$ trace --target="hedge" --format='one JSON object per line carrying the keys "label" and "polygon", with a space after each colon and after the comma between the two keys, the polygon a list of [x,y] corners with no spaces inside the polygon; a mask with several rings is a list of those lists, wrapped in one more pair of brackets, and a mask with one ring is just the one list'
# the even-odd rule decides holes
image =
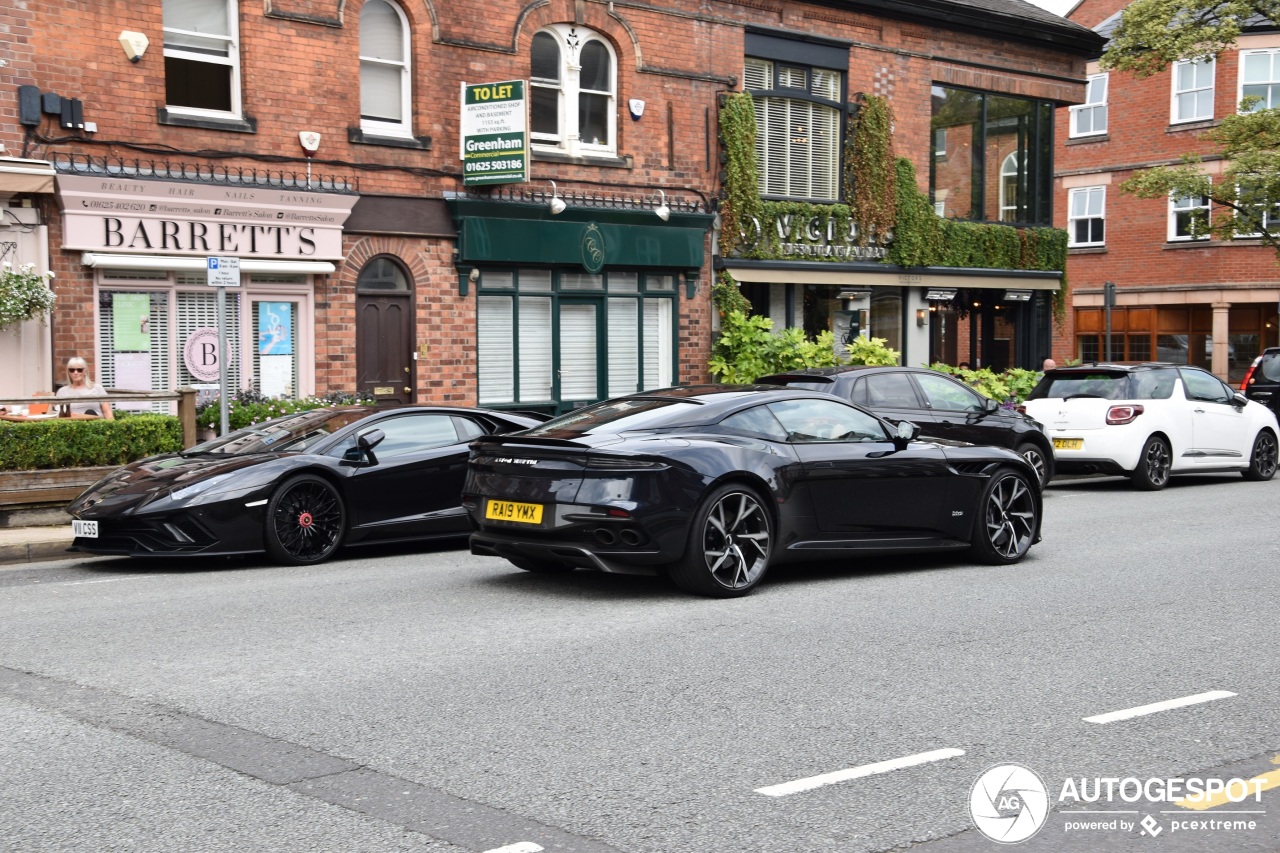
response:
{"label": "hedge", "polygon": [[182,431],[179,419],[175,416],[144,413],[118,414],[115,420],[82,420],[56,419],[28,422],[0,421],[0,470],[54,469],[119,465],[149,456],[183,449]]}

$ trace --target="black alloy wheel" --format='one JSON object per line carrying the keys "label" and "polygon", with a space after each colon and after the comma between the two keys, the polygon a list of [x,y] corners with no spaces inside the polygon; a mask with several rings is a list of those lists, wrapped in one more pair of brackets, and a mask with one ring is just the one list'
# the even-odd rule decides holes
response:
{"label": "black alloy wheel", "polygon": [[266,546],[268,554],[278,562],[291,565],[315,564],[329,558],[341,544],[345,531],[345,509],[337,490],[325,479],[312,475],[300,475],[284,482],[273,495],[267,507],[266,526]]}
{"label": "black alloy wheel", "polygon": [[1027,461],[1035,471],[1041,491],[1047,486],[1051,477],[1051,458],[1046,455],[1044,450],[1034,443],[1027,443],[1018,446],[1015,451]]}
{"label": "black alloy wheel", "polygon": [[754,491],[741,485],[731,484],[714,489],[704,500],[696,511],[685,555],[670,567],[669,574],[678,587],[690,593],[725,598],[746,595],[759,583],[767,571],[771,554],[773,522],[766,505]]}
{"label": "black alloy wheel", "polygon": [[971,545],[980,561],[989,564],[1011,564],[1023,559],[1033,543],[1039,527],[1039,505],[1033,490],[1033,485],[1023,473],[1003,468],[994,474],[983,492],[980,502],[978,520]]}
{"label": "black alloy wheel", "polygon": [[1168,443],[1161,436],[1152,436],[1147,439],[1142,449],[1137,467],[1130,475],[1131,482],[1138,490],[1153,491],[1162,489],[1169,483],[1172,455]]}
{"label": "black alloy wheel", "polygon": [[1260,431],[1255,440],[1251,454],[1249,467],[1242,472],[1245,479],[1252,481],[1266,481],[1272,479],[1276,472],[1278,463],[1278,445],[1276,435],[1265,429]]}

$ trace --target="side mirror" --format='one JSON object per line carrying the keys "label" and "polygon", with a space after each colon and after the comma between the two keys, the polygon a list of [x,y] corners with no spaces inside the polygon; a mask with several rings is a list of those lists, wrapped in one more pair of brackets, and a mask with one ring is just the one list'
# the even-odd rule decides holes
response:
{"label": "side mirror", "polygon": [[385,433],[381,430],[375,428],[361,434],[357,438],[357,444],[361,453],[368,459],[370,464],[377,465],[377,459],[373,452],[375,447],[385,439]]}
{"label": "side mirror", "polygon": [[993,399],[983,397],[983,408],[986,413],[993,413],[1000,409],[1000,403]]}
{"label": "side mirror", "polygon": [[896,427],[893,442],[897,450],[905,449],[908,444],[919,436],[920,432],[920,427],[909,421],[904,420],[898,423]]}
{"label": "side mirror", "polygon": [[1246,395],[1242,392],[1236,391],[1234,393],[1232,402],[1237,406],[1241,408],[1245,407],[1249,401]]}

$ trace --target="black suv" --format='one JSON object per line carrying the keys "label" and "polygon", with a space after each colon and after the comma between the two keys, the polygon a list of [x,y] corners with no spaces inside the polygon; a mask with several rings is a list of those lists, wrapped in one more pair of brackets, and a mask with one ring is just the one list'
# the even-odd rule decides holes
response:
{"label": "black suv", "polygon": [[1246,397],[1267,406],[1280,417],[1280,347],[1268,347],[1256,358],[1248,370],[1242,382],[1240,389]]}
{"label": "black suv", "polygon": [[909,421],[919,426],[924,437],[1004,447],[1021,454],[1037,471],[1043,488],[1053,476],[1054,461],[1052,446],[1040,423],[980,394],[961,381],[932,369],[891,366],[848,365],[828,368],[806,368],[756,379],[757,384],[785,385],[826,392],[853,402],[894,423]]}

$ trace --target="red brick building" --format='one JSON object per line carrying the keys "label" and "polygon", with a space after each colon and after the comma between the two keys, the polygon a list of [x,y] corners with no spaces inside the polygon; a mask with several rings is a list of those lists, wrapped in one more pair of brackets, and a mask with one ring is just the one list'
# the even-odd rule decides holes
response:
{"label": "red brick building", "polygon": [[[23,231],[22,256],[52,267],[59,301],[48,331],[0,332],[11,352],[43,351],[38,365],[0,378],[0,391],[18,395],[63,378],[57,365],[82,354],[103,385],[134,390],[208,382],[225,366],[210,360],[217,301],[206,271],[207,257],[237,257],[242,285],[229,290],[229,384],[273,395],[363,390],[388,403],[437,402],[558,410],[644,388],[703,380],[714,327],[709,299],[720,176],[717,96],[749,86],[780,123],[761,156],[780,184],[761,189],[774,197],[838,201],[841,184],[815,178],[837,174],[850,106],[861,92],[888,96],[896,110],[896,150],[915,162],[923,191],[932,189],[937,103],[960,94],[981,109],[1012,101],[1034,117],[1081,99],[1085,56],[1097,49],[1093,34],[1018,0],[916,4],[739,2],[654,4],[557,0],[539,4],[444,4],[420,0],[275,0],[261,4],[231,0],[76,3],[52,0],[0,12],[11,34],[0,73],[0,201],[6,205],[5,229]],[[817,299],[833,302],[852,286],[870,306],[870,333],[891,335],[910,364],[929,360],[933,271],[782,261],[737,266],[786,321]],[[464,172],[463,86],[516,81],[526,101],[527,181],[476,184]],[[1051,127],[1036,126],[1006,178],[1022,195],[1002,201],[993,166],[970,170],[993,189],[957,215],[1016,224],[1050,224]],[[1027,285],[1041,302],[1025,325],[1048,329],[1044,303],[1056,275],[1001,280],[985,271],[950,271],[951,291],[985,287],[998,304],[1006,288]],[[1047,353],[1044,335],[1030,335],[1000,356],[1029,363]],[[995,111],[981,112],[965,133],[997,151]],[[825,121],[833,136],[821,144],[809,121]],[[468,149],[467,162],[506,163]]]}
{"label": "red brick building", "polygon": [[[1178,62],[1163,72],[1141,80],[1128,72],[1104,72],[1092,60],[1085,104],[1058,111],[1057,224],[1070,230],[1068,274],[1073,305],[1069,327],[1054,348],[1057,354],[1090,360],[1107,358],[1104,286],[1114,283],[1117,302],[1111,312],[1111,359],[1132,361],[1155,360],[1197,364],[1236,384],[1262,347],[1277,345],[1280,274],[1275,251],[1250,238],[1221,240],[1194,226],[1191,211],[1206,208],[1210,217],[1230,215],[1228,211],[1209,209],[1207,198],[1145,200],[1119,192],[1118,185],[1142,168],[1175,163],[1187,152],[1203,156],[1205,171],[1216,175],[1224,164],[1200,133],[1233,112],[1247,93],[1263,95],[1268,106],[1280,105],[1280,33],[1249,32],[1214,62]],[[1067,17],[1106,36],[1113,32],[1125,4],[1114,0],[1083,0]]]}

